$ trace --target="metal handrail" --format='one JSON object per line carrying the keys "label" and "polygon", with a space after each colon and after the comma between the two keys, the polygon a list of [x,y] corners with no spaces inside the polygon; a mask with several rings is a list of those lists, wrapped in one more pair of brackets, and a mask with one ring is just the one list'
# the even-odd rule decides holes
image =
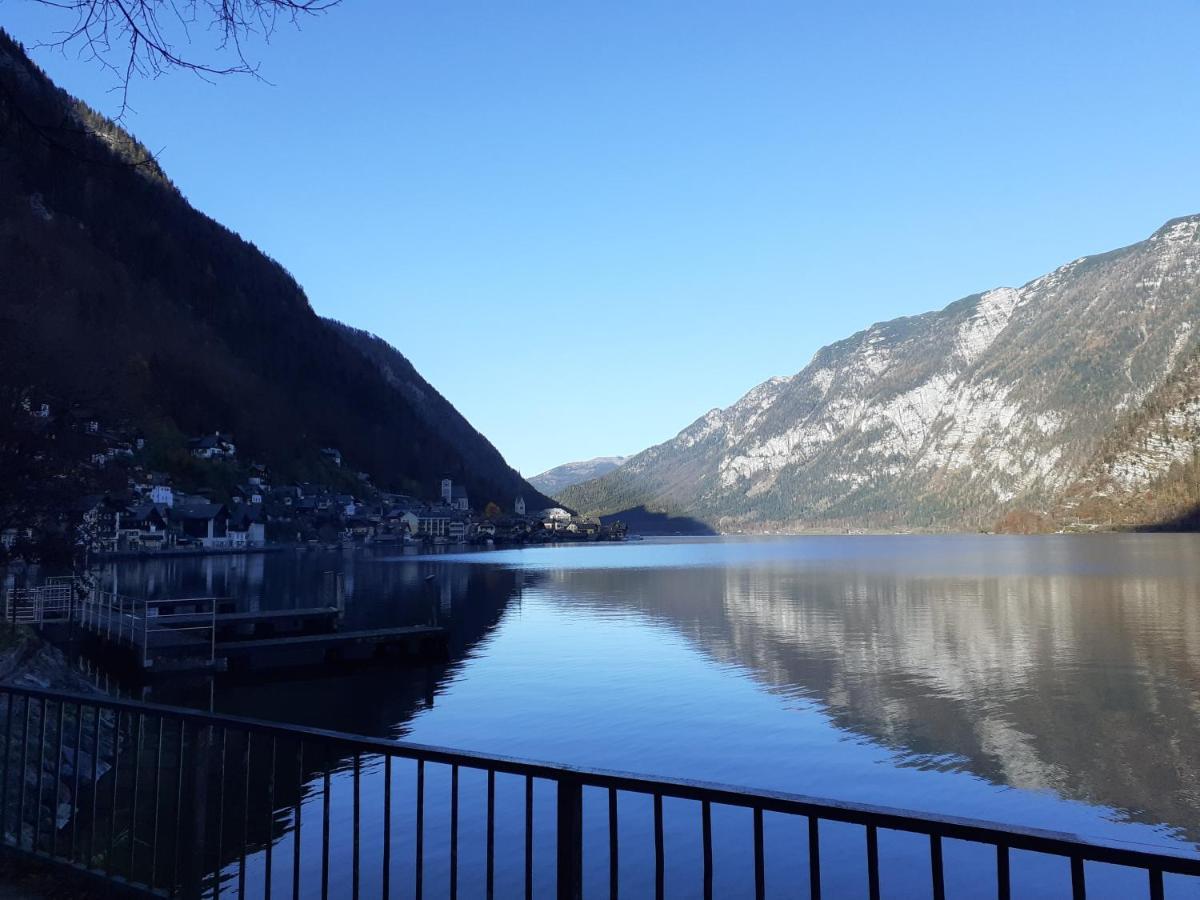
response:
{"label": "metal handrail", "polygon": [[4,620],[14,624],[29,624],[40,625],[47,621],[64,621],[70,618],[72,610],[71,598],[61,585],[43,585],[23,588],[9,588],[0,593],[2,600],[2,613]]}
{"label": "metal handrail", "polygon": [[[492,830],[494,777],[498,772],[557,784],[557,869],[559,898],[579,897],[580,875],[582,787],[609,791],[611,858],[616,859],[616,795],[624,792],[654,797],[657,894],[662,897],[662,798],[699,801],[704,814],[705,890],[711,896],[711,806],[744,808],[754,812],[756,896],[764,896],[763,812],[781,813],[809,820],[810,894],[820,897],[820,855],[818,823],[823,820],[864,826],[867,830],[867,865],[871,897],[879,897],[878,829],[929,836],[934,898],[944,897],[942,840],[953,839],[995,846],[998,897],[1008,898],[1010,850],[1032,851],[1070,860],[1073,897],[1086,897],[1084,862],[1112,864],[1146,871],[1150,898],[1162,898],[1164,873],[1200,878],[1200,857],[1170,850],[1039,829],[758,789],[687,779],[650,777],[626,772],[559,764],[412,743],[133,701],[0,684],[0,695],[8,695],[8,715],[11,720],[14,697],[25,697],[25,725],[28,729],[31,703],[40,704],[44,740],[47,704],[58,705],[60,761],[64,734],[61,717],[67,708],[80,711],[76,740],[82,740],[85,707],[94,711],[98,747],[101,709],[117,720],[113,744],[118,747],[122,717],[137,724],[137,745],[140,753],[142,723],[158,718],[160,758],[164,722],[177,722],[180,729],[180,775],[182,779],[183,736],[187,726],[221,732],[221,765],[225,764],[225,745],[230,734],[244,733],[246,761],[250,758],[251,735],[269,739],[272,792],[275,781],[276,749],[281,741],[295,743],[302,761],[305,745],[315,744],[353,761],[357,810],[358,773],[363,755],[416,760],[420,780],[425,763],[445,765],[453,771],[452,822],[457,822],[459,768],[489,773],[488,830]],[[11,845],[6,826],[10,811],[0,798],[0,834]],[[457,824],[451,828],[451,878],[456,870]],[[7,793],[11,721],[5,731],[5,789]],[[387,767],[386,822],[391,823],[390,761]],[[417,816],[420,823],[424,803],[419,779]],[[325,789],[328,803],[329,765],[325,765]],[[359,823],[357,811],[354,825],[357,848]],[[527,787],[527,816],[532,814],[531,802]],[[296,839],[296,868],[299,872],[299,843]],[[491,877],[491,846],[489,842],[489,886]],[[137,785],[135,765],[134,787],[135,809]]]}
{"label": "metal handrail", "polygon": [[[77,622],[104,640],[118,645],[125,644],[136,653],[143,670],[152,667],[151,636],[155,634],[194,632],[207,633],[207,656],[211,665],[215,660],[217,605],[223,598],[207,597],[157,599],[150,600],[131,597],[97,588],[79,603]],[[173,613],[158,614],[157,609],[163,606],[202,603],[208,604],[209,623],[203,625],[179,626],[170,623],[178,614]],[[147,613],[152,606],[157,613],[152,616]]]}

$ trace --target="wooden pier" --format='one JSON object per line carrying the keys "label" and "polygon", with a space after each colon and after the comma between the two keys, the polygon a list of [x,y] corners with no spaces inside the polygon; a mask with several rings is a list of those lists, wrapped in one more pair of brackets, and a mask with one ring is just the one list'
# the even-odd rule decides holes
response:
{"label": "wooden pier", "polygon": [[179,613],[171,616],[170,621],[176,625],[202,625],[214,622],[217,630],[217,642],[247,638],[271,637],[280,634],[329,632],[336,630],[341,612],[335,607],[315,607],[309,608],[249,611],[243,612],[217,612],[215,618],[207,613]]}
{"label": "wooden pier", "polygon": [[415,625],[351,631],[341,631],[342,611],[334,606],[288,609],[236,611],[228,598],[200,597],[145,600],[94,590],[76,604],[71,619],[95,652],[145,675],[208,671],[215,672],[314,667],[334,663],[353,663],[379,658],[438,658],[446,651],[447,630],[435,625]]}
{"label": "wooden pier", "polygon": [[445,652],[447,634],[443,627],[428,625],[397,627],[221,642],[216,645],[216,655],[226,660],[229,671],[239,671],[317,666],[334,663],[350,663],[382,658],[435,658]]}

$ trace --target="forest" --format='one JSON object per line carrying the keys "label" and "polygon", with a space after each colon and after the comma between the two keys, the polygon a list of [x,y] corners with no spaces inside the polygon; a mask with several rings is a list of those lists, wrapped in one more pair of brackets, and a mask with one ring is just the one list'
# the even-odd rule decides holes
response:
{"label": "forest", "polygon": [[429,497],[443,473],[464,484],[480,507],[493,500],[507,509],[519,493],[534,507],[552,505],[506,464],[498,451],[477,432],[389,346],[391,368],[381,365],[380,350],[361,335],[318,316],[290,272],[246,240],[191,206],[146,148],[114,123],[54,86],[7,34],[0,31],[0,384],[9,400],[5,416],[27,399],[62,410],[84,407],[99,420],[175,439],[219,431],[236,434],[239,456],[266,464],[278,480],[305,479],[322,466],[320,448],[337,447],[351,470],[367,473],[378,487]]}

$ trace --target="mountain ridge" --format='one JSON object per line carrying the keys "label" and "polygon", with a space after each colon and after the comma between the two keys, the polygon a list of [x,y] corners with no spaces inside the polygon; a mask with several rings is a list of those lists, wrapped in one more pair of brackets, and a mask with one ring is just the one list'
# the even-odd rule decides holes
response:
{"label": "mountain ridge", "polygon": [[762,382],[729,407],[708,411],[670,440],[634,455],[619,471],[567,489],[560,498],[586,513],[612,515],[633,507],[695,517],[723,530],[830,528],[987,528],[1013,509],[1029,509],[1050,523],[1061,511],[1056,502],[1086,470],[1122,416],[1133,412],[1196,351],[1197,335],[1192,324],[1200,313],[1200,215],[1174,217],[1143,241],[1108,252],[1078,258],[1017,288],[1001,287],[963,297],[938,310],[877,323],[818,350],[800,372]]}
{"label": "mountain ridge", "polygon": [[601,456],[585,460],[573,461],[556,466],[530,478],[529,482],[545,494],[552,496],[572,485],[599,477],[617,468],[625,462],[628,457],[620,456]]}

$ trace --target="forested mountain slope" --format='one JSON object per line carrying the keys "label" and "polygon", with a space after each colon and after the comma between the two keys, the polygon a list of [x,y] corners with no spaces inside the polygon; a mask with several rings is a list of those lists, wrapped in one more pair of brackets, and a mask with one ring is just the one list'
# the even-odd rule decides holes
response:
{"label": "forested mountain slope", "polygon": [[1194,354],[1149,394],[1143,403],[1122,417],[1081,476],[1067,489],[1049,521],[1060,524],[1093,526],[1171,528],[1200,529],[1200,354]]}
{"label": "forested mountain slope", "polygon": [[269,464],[280,477],[303,477],[320,467],[320,447],[338,447],[349,467],[369,473],[379,485],[430,495],[443,471],[466,483],[476,505],[493,500],[509,509],[516,494],[524,493],[532,506],[549,504],[409,366],[390,378],[352,333],[317,316],[293,276],[250,243],[193,208],[135,139],[50,83],[7,35],[0,31],[0,386],[63,404],[86,403],[102,421],[128,421],[163,439],[218,430],[235,434],[240,454]]}
{"label": "forested mountain slope", "polygon": [[[374,334],[326,318],[327,325],[373,362],[389,384],[405,398],[419,419],[430,432],[458,450],[467,472],[511,471],[499,451],[460,414],[454,406],[420,376],[409,360],[395,348]],[[532,481],[519,484],[496,501],[504,512],[511,512],[517,495],[523,496],[529,510],[545,509],[557,504]]]}
{"label": "forested mountain slope", "polygon": [[[1004,516],[1023,511],[1043,523],[1076,519],[1088,525],[1092,512],[1080,504],[1104,477],[1115,479],[1119,493],[1150,484],[1190,457],[1197,411],[1194,373],[1200,294],[1200,215],[1171,221],[1142,243],[1100,255],[1078,259],[1018,289],[1000,288],[964,298],[937,312],[884,322],[820,350],[800,373],[760,384],[727,410],[714,409],[669,441],[636,455],[612,474],[565,490],[560,499],[586,513],[612,514],[638,506],[696,517],[724,530],[782,527],[988,528]],[[1152,435],[1172,428],[1165,453]]]}

